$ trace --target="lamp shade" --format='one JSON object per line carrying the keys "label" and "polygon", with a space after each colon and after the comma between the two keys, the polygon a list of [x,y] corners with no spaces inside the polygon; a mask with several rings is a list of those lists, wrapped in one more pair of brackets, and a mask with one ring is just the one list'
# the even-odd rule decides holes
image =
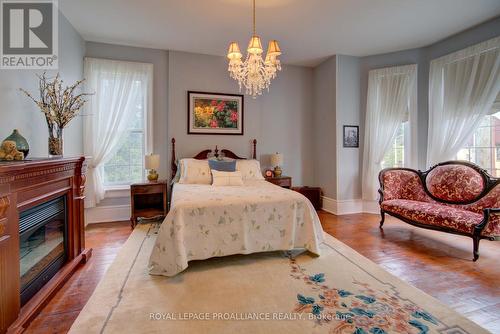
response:
{"label": "lamp shade", "polygon": [[157,154],[153,154],[149,155],[146,155],[145,158],[145,169],[158,169],[160,165],[160,156]]}
{"label": "lamp shade", "polygon": [[270,40],[268,46],[267,56],[277,56],[281,55],[281,51],[277,40]]}
{"label": "lamp shade", "polygon": [[231,42],[228,49],[227,58],[231,60],[236,59],[240,59],[242,56],[239,46],[237,42]]}
{"label": "lamp shade", "polygon": [[272,154],[270,158],[271,158],[271,165],[274,166],[281,166],[283,163],[283,154],[279,153],[274,153],[276,154]]}
{"label": "lamp shade", "polygon": [[247,52],[251,53],[252,54],[261,54],[263,51],[261,41],[259,36],[253,35],[248,45]]}

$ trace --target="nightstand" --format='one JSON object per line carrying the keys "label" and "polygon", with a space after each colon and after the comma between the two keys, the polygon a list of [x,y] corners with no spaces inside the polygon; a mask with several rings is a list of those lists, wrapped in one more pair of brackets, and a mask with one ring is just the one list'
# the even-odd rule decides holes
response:
{"label": "nightstand", "polygon": [[131,227],[135,228],[138,218],[149,218],[147,219],[164,217],[168,214],[167,203],[167,181],[163,181],[131,184]]}
{"label": "nightstand", "polygon": [[292,182],[292,178],[288,176],[282,176],[280,177],[265,177],[265,180],[279,186],[286,188],[291,188]]}

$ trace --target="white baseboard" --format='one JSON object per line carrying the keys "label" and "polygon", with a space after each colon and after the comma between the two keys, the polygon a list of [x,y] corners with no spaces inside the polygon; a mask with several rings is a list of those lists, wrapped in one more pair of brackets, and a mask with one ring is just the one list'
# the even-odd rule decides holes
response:
{"label": "white baseboard", "polygon": [[117,205],[113,206],[108,206],[89,208],[85,209],[85,225],[97,223],[110,222],[121,221],[125,221],[130,220],[131,209],[130,205]]}
{"label": "white baseboard", "polygon": [[322,199],[323,203],[322,208],[323,210],[336,215],[340,215],[360,213],[379,213],[379,206],[377,201],[364,201],[360,199],[346,200],[337,200],[327,197],[323,196]]}

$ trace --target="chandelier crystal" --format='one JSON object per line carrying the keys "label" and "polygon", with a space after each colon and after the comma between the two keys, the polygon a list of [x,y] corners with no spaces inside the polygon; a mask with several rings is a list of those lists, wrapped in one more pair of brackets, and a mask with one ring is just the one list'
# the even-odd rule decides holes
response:
{"label": "chandelier crystal", "polygon": [[243,56],[237,42],[231,42],[228,49],[227,57],[229,60],[228,70],[231,78],[235,79],[238,83],[241,92],[243,85],[247,94],[255,98],[257,95],[261,95],[264,89],[268,90],[272,79],[276,78],[277,72],[281,70],[281,64],[278,58],[281,54],[281,51],[278,42],[274,40],[269,41],[267,53],[264,60],[262,57],[263,50],[260,37],[256,35],[255,12],[255,0],[253,0],[253,34],[248,45],[246,59],[242,61]]}

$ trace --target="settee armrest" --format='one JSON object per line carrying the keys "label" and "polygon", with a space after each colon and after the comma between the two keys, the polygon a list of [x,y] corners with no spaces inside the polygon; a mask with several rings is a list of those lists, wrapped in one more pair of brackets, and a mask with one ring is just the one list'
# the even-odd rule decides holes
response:
{"label": "settee armrest", "polygon": [[500,239],[500,208],[484,208],[483,211],[483,220],[480,224],[475,227],[475,234],[492,239]]}
{"label": "settee armrest", "polygon": [[427,201],[431,198],[425,192],[419,172],[415,170],[407,168],[385,168],[379,174],[379,180],[380,186],[379,190],[380,198],[380,203],[386,200],[399,199],[403,199],[421,201]]}

